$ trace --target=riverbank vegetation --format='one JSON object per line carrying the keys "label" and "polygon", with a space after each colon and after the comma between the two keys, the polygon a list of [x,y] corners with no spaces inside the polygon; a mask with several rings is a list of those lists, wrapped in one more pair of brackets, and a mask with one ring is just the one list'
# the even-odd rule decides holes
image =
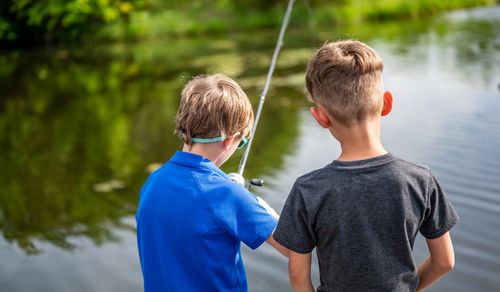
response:
{"label": "riverbank vegetation", "polygon": [[[285,7],[287,1],[269,0],[243,0],[239,1],[221,0],[210,1],[206,0],[178,1],[141,0],[49,0],[45,1],[29,0],[3,0],[0,5],[0,44],[5,45],[17,46],[38,44],[103,42],[132,41],[162,37],[211,33],[223,33],[233,31],[270,27],[274,27],[281,22]],[[413,19],[432,15],[442,11],[498,3],[498,0],[349,0],[337,1],[315,0],[297,0],[291,23],[293,27],[305,24],[349,24],[368,21],[382,21],[399,18]]]}

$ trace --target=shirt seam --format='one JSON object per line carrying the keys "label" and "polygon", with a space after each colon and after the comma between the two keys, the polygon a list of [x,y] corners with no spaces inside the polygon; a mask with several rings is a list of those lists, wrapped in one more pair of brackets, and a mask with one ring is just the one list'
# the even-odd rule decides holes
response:
{"label": "shirt seam", "polygon": [[[432,177],[432,174],[429,168],[428,173],[429,177],[427,182],[426,191],[426,199],[425,197],[426,203],[426,209],[430,209],[430,195],[431,197],[430,190],[430,185]],[[424,222],[425,220],[427,218],[424,218]]]}
{"label": "shirt seam", "polygon": [[425,238],[429,239],[433,239],[437,238],[441,236],[451,229],[458,221],[458,216],[454,214],[449,223],[444,226],[439,230],[435,232],[428,234],[422,234]]}
{"label": "shirt seam", "polygon": [[[291,243],[281,237],[279,231],[273,234],[273,238],[279,243],[283,245],[285,247],[293,251],[304,254],[311,253],[312,251],[316,246],[314,246],[310,249],[306,249],[298,248]],[[276,230],[278,230],[277,227]]]}
{"label": "shirt seam", "polygon": [[220,222],[220,220],[215,213],[215,212],[208,202],[204,194],[204,192],[202,188],[200,183],[196,177],[191,171],[190,173],[191,175],[194,179],[196,183],[201,196],[202,196],[204,202],[207,207],[217,223],[218,227],[232,235],[231,232],[224,227]]}
{"label": "shirt seam", "polygon": [[336,159],[332,162],[335,163],[349,165],[365,163],[375,162],[379,162],[387,160],[396,157],[389,152],[385,152],[387,153],[369,158],[365,158],[350,160],[340,160]]}
{"label": "shirt seam", "polygon": [[[264,228],[265,228],[265,234],[264,240],[259,236],[251,242],[248,246],[253,249],[255,249],[257,248],[269,238],[270,235],[271,237],[273,233],[276,228],[277,224],[276,221],[270,221],[268,222],[267,222]],[[258,241],[260,243],[256,246],[255,246]]]}
{"label": "shirt seam", "polygon": [[[224,230],[230,234],[234,237],[230,230],[223,226],[224,225],[219,222],[221,221],[215,213],[215,212],[208,202],[208,201],[205,196],[200,183],[194,174],[191,171],[191,174],[195,180],[201,195],[206,205],[209,209],[212,215],[216,221],[218,226],[223,230]],[[252,247],[254,245],[253,244],[261,239],[261,237],[257,235],[257,238],[251,242]],[[275,221],[273,221],[265,225],[266,229],[270,226],[275,225]],[[276,226],[273,226],[272,230],[274,230]],[[269,235],[263,240],[265,241]],[[242,240],[237,239],[240,241]]]}
{"label": "shirt seam", "polygon": [[392,163],[398,160],[400,158],[394,157],[389,157],[384,160],[377,162],[372,162],[371,164],[367,165],[340,165],[333,162],[328,165],[335,170],[348,171],[354,172],[358,171],[362,171],[369,170],[374,168],[378,168],[385,165]]}
{"label": "shirt seam", "polygon": [[[215,213],[215,212],[208,202],[205,196],[200,183],[196,177],[193,173],[194,172],[190,172],[191,175],[194,179],[198,187],[199,192],[203,199],[203,200],[210,211],[210,212],[214,218],[217,225],[220,228],[225,231],[232,235],[234,239],[235,238],[233,234],[220,223],[220,220]],[[234,267],[234,275],[239,288],[241,285],[240,279],[237,272],[238,268],[235,262]],[[234,251],[236,255],[238,252],[238,244],[235,244],[235,248]],[[238,240],[236,239],[236,241],[240,241]],[[241,258],[241,253],[240,256]]]}

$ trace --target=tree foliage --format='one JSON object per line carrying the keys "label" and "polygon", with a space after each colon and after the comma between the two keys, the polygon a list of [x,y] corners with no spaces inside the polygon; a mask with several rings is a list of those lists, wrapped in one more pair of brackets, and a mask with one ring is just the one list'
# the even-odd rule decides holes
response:
{"label": "tree foliage", "polygon": [[[113,39],[125,36],[140,37],[144,34],[157,35],[156,31],[178,34],[190,33],[200,31],[223,30],[234,27],[233,21],[237,21],[244,27],[249,26],[248,21],[258,28],[265,23],[274,23],[273,20],[263,21],[262,18],[268,19],[271,10],[278,5],[285,6],[287,1],[277,0],[215,0],[167,1],[149,0],[1,0],[0,5],[0,43],[23,44],[69,42],[81,41],[88,37],[95,38],[95,34],[107,28],[113,34]],[[132,19],[133,23],[128,22]]]}
{"label": "tree foliage", "polygon": [[[18,45],[40,43],[112,41],[123,41],[160,38],[165,36],[213,33],[278,26],[281,22],[287,0],[196,0],[184,1],[162,0],[1,0],[0,5],[0,45],[4,43]],[[441,11],[488,4],[498,3],[500,0],[341,0],[337,1],[317,0],[296,1],[292,24],[303,25],[306,20],[326,24],[335,24],[357,23],[364,21],[383,21],[397,18],[414,19],[435,14]]]}
{"label": "tree foliage", "polygon": [[134,10],[137,5],[141,5],[142,1],[130,1],[126,2],[117,0],[48,0],[44,1],[34,0],[3,0],[0,5],[0,40],[7,42],[29,43],[34,42],[50,42],[64,39],[77,40],[81,37],[91,33],[100,26],[117,20],[120,18],[125,18]]}

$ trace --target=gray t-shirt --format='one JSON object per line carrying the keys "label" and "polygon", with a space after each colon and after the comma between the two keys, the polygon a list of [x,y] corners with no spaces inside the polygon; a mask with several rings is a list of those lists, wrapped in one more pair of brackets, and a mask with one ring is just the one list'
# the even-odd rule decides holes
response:
{"label": "gray t-shirt", "polygon": [[335,161],[321,169],[312,172],[297,179],[284,206],[274,237],[277,242],[298,253],[310,253],[316,246],[320,271],[320,285],[317,291],[415,291],[419,281],[412,253],[414,242],[418,232],[428,239],[436,238],[447,232],[458,221],[458,216],[439,184],[428,168],[405,161],[389,153],[375,158],[347,162]]}

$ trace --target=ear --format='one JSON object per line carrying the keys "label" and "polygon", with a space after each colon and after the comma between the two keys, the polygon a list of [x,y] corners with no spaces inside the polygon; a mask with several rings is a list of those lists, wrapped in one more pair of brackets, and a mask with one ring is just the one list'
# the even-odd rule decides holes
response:
{"label": "ear", "polygon": [[381,116],[386,116],[391,112],[393,104],[393,96],[391,92],[389,91],[385,91],[383,95],[383,107],[382,109]]}
{"label": "ear", "polygon": [[319,107],[312,107],[311,106],[310,111],[312,115],[321,127],[325,128],[329,128],[331,125],[331,123],[330,119],[323,108]]}
{"label": "ear", "polygon": [[237,132],[225,138],[222,144],[223,147],[225,151],[228,151],[233,145],[236,139],[240,136],[240,132]]}

